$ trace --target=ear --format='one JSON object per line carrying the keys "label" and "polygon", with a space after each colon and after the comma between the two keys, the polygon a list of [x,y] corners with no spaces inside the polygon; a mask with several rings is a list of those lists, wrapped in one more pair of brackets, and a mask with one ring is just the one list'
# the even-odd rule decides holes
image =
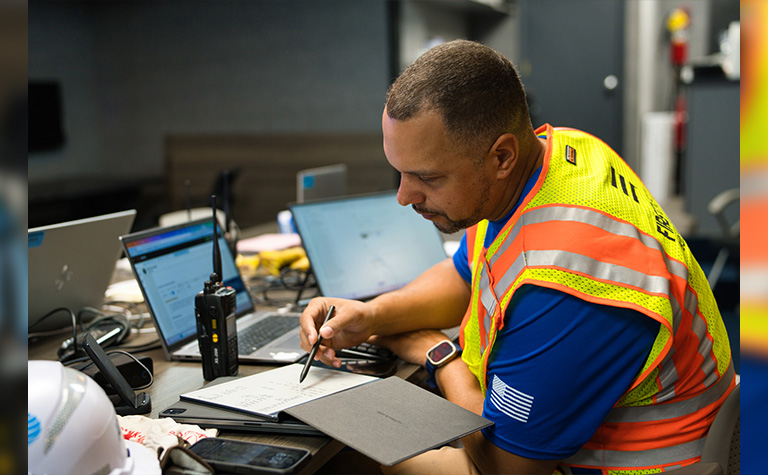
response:
{"label": "ear", "polygon": [[489,151],[487,158],[491,160],[496,170],[497,178],[504,179],[508,177],[514,168],[518,161],[519,153],[519,143],[517,137],[511,133],[507,133],[500,135]]}

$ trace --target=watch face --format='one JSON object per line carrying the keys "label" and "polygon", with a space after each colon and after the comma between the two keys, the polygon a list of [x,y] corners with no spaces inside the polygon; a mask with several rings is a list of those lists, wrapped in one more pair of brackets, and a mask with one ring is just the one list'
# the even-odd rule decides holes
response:
{"label": "watch face", "polygon": [[430,359],[435,363],[433,364],[438,364],[448,357],[452,355],[456,351],[454,346],[450,342],[444,341],[430,351],[429,354]]}

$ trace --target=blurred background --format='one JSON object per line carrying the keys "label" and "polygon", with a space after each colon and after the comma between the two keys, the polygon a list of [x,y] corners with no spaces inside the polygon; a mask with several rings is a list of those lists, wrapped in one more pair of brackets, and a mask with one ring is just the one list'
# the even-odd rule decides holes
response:
{"label": "blurred background", "polygon": [[[352,193],[393,188],[397,182],[380,149],[380,117],[386,89],[396,75],[431,45],[457,38],[475,39],[498,50],[516,63],[528,92],[534,125],[549,124],[580,128],[601,137],[629,162],[675,216],[679,230],[687,235],[721,236],[720,224],[707,210],[708,202],[724,189],[739,187],[735,153],[738,146],[738,3],[734,0],[640,0],[495,0],[391,1],[387,0],[131,1],[33,1],[29,2],[29,76],[31,127],[29,139],[29,226],[37,226],[134,207],[138,209],[136,228],[154,225],[161,214],[183,206],[185,179],[190,181],[192,199],[198,202],[208,197],[221,170],[233,167],[234,217],[242,227],[272,219],[295,195],[295,172],[302,167],[347,163]],[[323,156],[311,142],[328,149]]]}
{"label": "blurred background", "polygon": [[386,161],[381,146],[380,116],[387,87],[399,73],[430,46],[457,38],[473,39],[499,50],[516,65],[525,84],[534,126],[549,124],[579,128],[600,137],[626,159],[661,203],[713,282],[721,308],[737,340],[738,264],[739,177],[737,165],[740,77],[739,31],[740,5],[734,0],[441,0],[390,0],[56,1],[31,0],[29,4],[29,120],[28,190],[29,228],[133,208],[138,210],[134,229],[156,226],[162,215],[189,206],[206,206],[212,193],[229,187],[231,216],[242,229],[272,221],[296,196],[296,173],[303,169],[341,163],[347,166],[348,194],[395,189],[398,178]]}
{"label": "blurred background", "polygon": [[768,147],[764,138],[768,119],[768,39],[765,32],[768,25],[768,4],[762,1],[750,0],[741,2],[743,25],[742,39],[743,79],[741,94],[741,140],[740,144],[741,184],[744,201],[741,205],[745,232],[741,240],[743,244],[740,273],[741,277],[740,302],[741,345],[743,349],[741,373],[747,384],[741,394],[742,413],[746,415],[741,426],[742,454],[742,468],[745,473],[768,473],[761,455],[765,428],[768,424],[768,414],[764,402],[768,396],[768,255],[765,238],[768,227],[766,219],[768,208]]}
{"label": "blurred background", "polygon": [[[768,64],[765,33],[766,8],[761,0],[390,0],[33,1],[6,9],[0,34],[3,78],[0,87],[2,174],[1,232],[4,324],[20,337],[25,311],[26,262],[21,251],[22,229],[133,208],[138,209],[135,230],[156,226],[161,216],[189,205],[203,207],[225,179],[231,192],[232,216],[242,228],[272,221],[296,196],[297,170],[339,163],[347,164],[350,193],[394,189],[398,179],[381,151],[380,117],[387,88],[401,70],[432,45],[457,38],[475,39],[498,50],[516,64],[527,90],[534,127],[545,123],[582,129],[600,137],[625,158],[663,206],[707,273],[728,328],[738,372],[749,374],[745,397],[762,394],[753,380],[768,388],[765,366],[768,344],[768,257],[760,237],[768,211],[768,164],[764,139],[768,94],[764,89]],[[22,358],[4,358],[5,375],[14,374],[11,362],[24,363]],[[747,238],[740,239],[740,214],[746,214]],[[22,167],[23,139],[27,137],[27,168]],[[756,415],[764,417],[762,405],[755,407]]]}

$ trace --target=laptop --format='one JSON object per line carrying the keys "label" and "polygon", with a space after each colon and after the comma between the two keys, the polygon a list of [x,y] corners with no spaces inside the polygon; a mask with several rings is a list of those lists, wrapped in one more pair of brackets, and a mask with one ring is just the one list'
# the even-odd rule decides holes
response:
{"label": "laptop", "polygon": [[209,405],[196,403],[184,400],[180,400],[160,412],[159,417],[169,417],[182,424],[194,424],[204,428],[213,428],[224,430],[263,433],[277,433],[287,435],[324,435],[321,431],[288,415],[281,415],[281,419],[277,420],[268,419],[244,412],[228,410]]}
{"label": "laptop", "polygon": [[68,311],[59,311],[36,323],[44,315],[59,308],[66,308],[76,313],[85,307],[98,307],[103,303],[105,294],[121,252],[119,236],[130,232],[137,210],[126,211],[28,229],[28,331],[32,333],[72,327],[72,318]]}
{"label": "laptop", "polygon": [[[213,270],[213,218],[201,218],[172,226],[156,228],[123,236],[120,239],[155,325],[168,360],[200,361],[194,303],[195,297],[202,289]],[[221,255],[223,284],[236,290],[236,308],[239,363],[295,363],[307,354],[300,348],[299,325],[299,314],[284,315],[273,311],[256,311],[253,302],[236,265],[235,260],[219,228],[219,246]],[[255,336],[259,342],[249,344]]]}
{"label": "laptop", "polygon": [[446,259],[442,236],[432,223],[422,218],[409,207],[398,205],[395,192],[351,196],[321,201],[291,204],[290,209],[321,293],[325,296],[362,300],[367,300],[383,293],[401,288],[433,265]]}
{"label": "laptop", "polygon": [[297,174],[297,202],[300,203],[307,201],[330,198],[340,197],[346,195],[347,183],[347,168],[346,163],[301,170]]}

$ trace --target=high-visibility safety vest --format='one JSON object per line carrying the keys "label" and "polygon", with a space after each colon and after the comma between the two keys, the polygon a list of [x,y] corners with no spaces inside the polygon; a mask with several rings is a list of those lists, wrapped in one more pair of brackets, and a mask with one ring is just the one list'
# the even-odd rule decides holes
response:
{"label": "high-visibility safety vest", "polygon": [[472,274],[472,296],[459,333],[463,358],[486,392],[488,360],[498,332],[505,326],[504,315],[515,291],[525,283],[562,291],[589,302],[636,310],[662,324],[644,366],[587,444],[561,465],[601,469],[604,474],[661,472],[699,461],[705,436],[721,404],[736,384],[727,333],[705,276],[685,242],[637,176],[608,145],[585,132],[546,125],[536,131],[537,135],[546,134],[547,149],[541,174],[533,188],[488,248],[483,247],[488,221],[481,222],[467,230],[468,261]]}

